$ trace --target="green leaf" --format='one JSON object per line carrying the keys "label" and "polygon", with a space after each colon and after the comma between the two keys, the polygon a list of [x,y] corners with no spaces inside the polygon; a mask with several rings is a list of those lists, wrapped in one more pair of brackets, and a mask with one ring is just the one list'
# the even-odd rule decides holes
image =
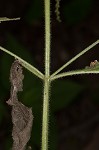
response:
{"label": "green leaf", "polygon": [[80,92],[84,89],[84,87],[74,82],[70,81],[63,81],[57,80],[59,81],[55,81],[52,86],[52,93],[51,104],[51,108],[54,112],[63,108],[67,106],[74,100],[75,100],[75,99]]}

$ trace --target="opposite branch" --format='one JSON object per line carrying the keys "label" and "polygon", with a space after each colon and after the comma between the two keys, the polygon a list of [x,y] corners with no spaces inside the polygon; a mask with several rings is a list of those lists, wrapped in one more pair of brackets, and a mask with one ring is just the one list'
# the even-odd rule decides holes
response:
{"label": "opposite branch", "polygon": [[98,40],[86,48],[81,52],[74,57],[70,60],[64,65],[56,71],[54,71],[56,72],[52,74],[51,77],[52,78],[53,77],[65,68],[77,59],[88,51],[92,49],[92,48],[98,44],[99,44],[99,40]]}
{"label": "opposite branch", "polygon": [[8,50],[0,46],[0,50],[1,50],[12,56],[16,59],[18,59],[21,63],[21,65],[34,74],[41,79],[44,79],[44,75],[36,68],[21,58]]}

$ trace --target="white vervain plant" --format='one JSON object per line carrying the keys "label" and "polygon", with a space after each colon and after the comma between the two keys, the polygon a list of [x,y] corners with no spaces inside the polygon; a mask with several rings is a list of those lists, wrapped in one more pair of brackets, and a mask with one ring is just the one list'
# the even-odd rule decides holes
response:
{"label": "white vervain plant", "polygon": [[[42,141],[41,150],[48,150],[48,133],[49,115],[49,101],[50,93],[49,93],[51,86],[50,87],[51,82],[59,78],[60,78],[73,75],[86,74],[95,73],[93,74],[99,73],[99,67],[98,63],[92,67],[91,66],[80,70],[75,70],[62,73],[59,72],[61,71],[77,59],[88,51],[90,50],[98,44],[99,44],[99,40],[98,40],[86,48],[81,52],[74,57],[66,63],[60,68],[51,75],[50,74],[50,54],[51,48],[50,50],[51,40],[51,34],[50,28],[51,30],[50,24],[51,26],[50,11],[50,0],[44,0],[45,18],[45,74],[42,73],[36,68],[24,60],[8,50],[0,46],[0,50],[1,50],[18,59],[21,63],[23,67],[24,67],[28,70],[34,74],[39,78],[43,80],[44,87],[43,92],[43,109],[42,126]],[[5,18],[0,18],[0,22],[5,21],[18,20],[21,18],[15,18],[11,19],[4,17]],[[59,14],[59,9],[58,11],[59,6],[59,1],[61,0],[56,0],[56,13],[58,12],[58,14],[55,15],[57,15]],[[57,19],[60,21],[61,21],[59,16],[57,16]]]}

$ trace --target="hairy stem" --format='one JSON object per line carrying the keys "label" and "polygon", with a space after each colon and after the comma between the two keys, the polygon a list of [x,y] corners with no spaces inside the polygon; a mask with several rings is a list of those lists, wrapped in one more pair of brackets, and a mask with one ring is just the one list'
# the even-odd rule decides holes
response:
{"label": "hairy stem", "polygon": [[44,0],[45,10],[45,71],[44,86],[44,90],[43,105],[43,112],[42,127],[42,150],[48,150],[48,130],[49,114],[49,97],[50,83],[49,79],[50,73],[50,0]]}
{"label": "hairy stem", "polygon": [[53,77],[65,68],[73,62],[78,58],[84,54],[98,44],[99,44],[99,40],[98,40],[86,48],[81,52],[74,57],[65,64],[51,75],[51,77]]}
{"label": "hairy stem", "polygon": [[49,116],[49,94],[50,84],[48,79],[46,79],[46,81],[44,83],[44,91],[43,106],[43,112],[42,127],[42,150],[48,150],[48,130]]}
{"label": "hairy stem", "polygon": [[9,21],[20,20],[19,16],[18,18],[10,18],[4,17],[0,17],[0,23],[4,21]]}
{"label": "hairy stem", "polygon": [[61,78],[68,76],[77,75],[78,75],[82,74],[80,75],[85,74],[99,74],[99,70],[91,70],[87,69],[89,70],[85,69],[81,69],[83,70],[78,70],[70,71],[58,74],[59,75],[55,75],[55,76],[50,78],[51,81]]}
{"label": "hairy stem", "polygon": [[41,79],[44,79],[44,75],[37,69],[33,66],[18,56],[6,49],[0,46],[0,50],[4,51],[5,52],[10,55],[19,60],[23,67],[24,67],[31,72]]}

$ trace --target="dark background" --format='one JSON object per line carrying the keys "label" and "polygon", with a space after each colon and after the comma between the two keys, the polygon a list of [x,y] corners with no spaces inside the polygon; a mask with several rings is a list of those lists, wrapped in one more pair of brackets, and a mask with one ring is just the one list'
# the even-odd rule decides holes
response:
{"label": "dark background", "polygon": [[[67,77],[52,83],[52,88],[50,102],[50,111],[49,134],[49,150],[98,150],[99,148],[99,75],[78,75],[80,76]],[[62,22],[60,23],[56,20],[55,9],[55,0],[51,1],[51,41],[52,39],[51,48],[51,74],[55,71],[74,56],[88,46],[97,40],[99,36],[99,0],[61,0],[60,5],[60,15]],[[14,17],[21,17],[21,20],[19,21],[4,22],[0,24],[0,45],[8,49],[18,55],[32,64],[44,73],[44,8],[42,0],[0,0],[0,16],[13,18]],[[11,132],[12,128],[11,117],[11,108],[6,103],[10,96],[10,85],[9,78],[10,66],[14,59],[10,56],[4,52],[0,52],[0,150],[10,150],[12,143]],[[28,144],[32,147],[33,150],[39,150],[41,143],[41,135],[42,107],[43,89],[42,82],[36,77],[24,69],[24,73],[25,77],[24,82],[24,91],[19,94],[20,101],[33,109],[34,119],[31,139]],[[99,47],[98,45],[83,56],[75,61],[73,64],[68,67],[63,71],[84,68],[89,65],[91,61],[99,60]]]}

